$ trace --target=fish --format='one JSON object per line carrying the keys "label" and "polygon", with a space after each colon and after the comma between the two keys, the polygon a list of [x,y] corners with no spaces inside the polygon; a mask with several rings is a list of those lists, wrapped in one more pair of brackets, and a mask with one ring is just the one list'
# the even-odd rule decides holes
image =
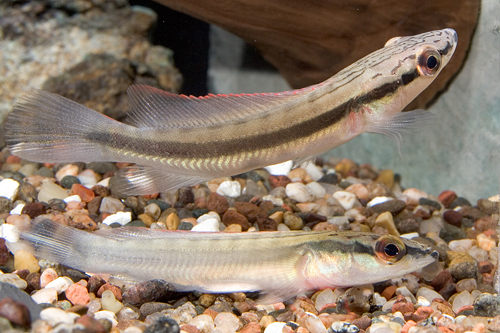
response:
{"label": "fish", "polygon": [[87,162],[108,161],[136,163],[132,167],[122,170],[113,181],[115,191],[128,195],[151,194],[201,183],[214,178],[239,174],[258,168],[293,160],[296,164],[310,159],[347,142],[363,132],[382,133],[394,139],[399,146],[404,133],[417,131],[433,119],[433,114],[424,110],[402,112],[405,106],[431,83],[451,59],[457,45],[458,37],[453,29],[447,28],[413,36],[392,38],[380,49],[355,62],[324,82],[300,89],[276,93],[195,96],[178,95],[143,85],[131,85],[126,92],[132,108],[125,123],[119,122],[61,96],[41,90],[34,90],[21,97],[7,118],[5,139],[12,153],[22,158],[37,162]]}
{"label": "fish", "polygon": [[126,227],[88,232],[62,225],[44,217],[37,217],[32,223],[21,228],[8,224],[2,225],[2,235],[12,253],[23,249],[38,257],[54,261],[72,268],[88,272],[109,274],[127,281],[145,281],[153,279],[164,279],[175,291],[198,291],[206,293],[256,292],[262,293],[261,302],[272,303],[285,300],[304,292],[333,287],[347,287],[383,281],[415,271],[435,261],[439,255],[429,247],[416,241],[389,235],[348,231],[333,232],[329,231],[295,231],[230,233],[179,231],[159,231],[137,227]]}

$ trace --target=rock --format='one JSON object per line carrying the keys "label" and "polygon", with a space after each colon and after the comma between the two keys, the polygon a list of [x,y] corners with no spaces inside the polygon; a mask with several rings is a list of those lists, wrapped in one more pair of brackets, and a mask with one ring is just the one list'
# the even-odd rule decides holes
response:
{"label": "rock", "polygon": [[[337,321],[333,323],[332,323],[327,332],[330,333],[357,333],[361,330],[360,329],[354,322],[350,323],[342,321]],[[358,319],[358,322],[366,326],[366,323],[362,322]],[[368,317],[364,316],[361,318],[365,318],[365,322]],[[371,325],[371,321],[370,319],[370,323]]]}
{"label": "rock", "polygon": [[462,223],[462,214],[459,213],[459,212],[452,210],[448,210],[443,213],[443,217],[446,222],[456,227],[460,228]]}
{"label": "rock", "polygon": [[500,296],[485,293],[477,297],[474,303],[474,314],[478,316],[488,317],[492,317],[497,316],[500,312]]}
{"label": "rock", "polygon": [[142,316],[146,317],[153,313],[160,312],[163,310],[172,308],[172,305],[168,304],[169,303],[157,302],[146,302],[140,306],[140,312]]}
{"label": "rock", "polygon": [[96,231],[97,225],[87,214],[83,213],[77,213],[69,220],[68,225],[69,226],[82,230],[92,231]]}
{"label": "rock", "polygon": [[440,211],[442,209],[442,205],[437,201],[432,200],[424,197],[422,197],[419,199],[419,203],[420,205],[432,207],[433,211],[434,210]]}
{"label": "rock", "polygon": [[78,184],[73,184],[71,187],[71,193],[74,195],[78,195],[81,199],[82,201],[87,203],[91,201],[95,198],[95,193],[90,189],[82,185]]}
{"label": "rock", "polygon": [[73,281],[69,278],[65,276],[64,277],[60,277],[51,282],[46,285],[46,288],[52,288],[56,289],[57,293],[60,294],[66,291],[73,283]]}
{"label": "rock", "polygon": [[[191,231],[202,232],[215,232],[220,231],[219,226],[219,222],[218,220],[214,218],[210,218],[210,219],[205,220],[191,228]],[[182,229],[180,230],[184,230],[186,229]]]}
{"label": "rock", "polygon": [[380,213],[389,212],[394,215],[398,214],[406,208],[406,205],[404,201],[398,200],[390,200],[379,204],[373,205],[370,207],[370,211],[374,213]]}
{"label": "rock", "polygon": [[181,222],[177,214],[173,212],[167,216],[166,221],[165,223],[168,230],[177,230]]}
{"label": "rock", "polygon": [[168,283],[163,280],[151,280],[143,282],[137,284],[128,289],[123,295],[123,300],[133,305],[138,306],[145,303],[159,300],[167,295],[168,291]]}
{"label": "rock", "polygon": [[58,274],[54,269],[49,267],[44,270],[40,276],[40,286],[41,288],[45,288],[48,284],[58,278]]}
{"label": "rock", "polygon": [[[37,196],[37,192],[34,186],[27,182],[21,182],[20,185],[18,193],[18,198],[26,202],[26,203],[30,203],[36,200]],[[1,212],[1,206],[0,208],[0,214]]]}
{"label": "rock", "polygon": [[107,332],[104,326],[97,320],[90,316],[86,314],[85,314],[80,317],[76,319],[75,323],[83,325],[88,333],[105,333]]}
{"label": "rock", "polygon": [[329,173],[316,180],[320,183],[335,184],[337,184],[339,180],[339,177],[334,173]]}
{"label": "rock", "polygon": [[59,324],[73,324],[73,318],[70,314],[70,313],[64,311],[64,310],[54,307],[50,307],[45,309],[40,312],[40,318],[43,320],[48,322],[50,326],[55,326]]}
{"label": "rock", "polygon": [[234,332],[239,331],[242,327],[238,318],[232,313],[225,312],[221,312],[216,316],[214,320],[215,328],[223,332]]}
{"label": "rock", "polygon": [[232,224],[237,224],[241,226],[243,231],[247,231],[250,226],[250,225],[246,217],[243,215],[234,210],[230,209],[229,208],[224,214],[222,218],[222,223],[226,226],[228,226]]}
{"label": "rock", "polygon": [[318,312],[320,312],[325,305],[332,304],[336,302],[336,296],[332,290],[332,289],[327,288],[320,292],[319,293],[316,297],[315,303],[315,307]]}
{"label": "rock", "polygon": [[356,183],[349,186],[345,189],[345,191],[350,192],[356,195],[357,198],[360,199],[368,201],[369,199],[369,194],[368,189],[364,185],[360,183]]}
{"label": "rock", "polygon": [[394,222],[395,225],[400,234],[406,234],[410,233],[417,232],[420,230],[420,224],[422,221],[422,219],[418,217],[410,216],[411,217],[401,218],[397,218]]}
{"label": "rock", "polygon": [[68,175],[66,176],[65,176],[61,179],[60,184],[63,188],[67,189],[71,189],[74,184],[81,184],[79,179],[74,175]]}
{"label": "rock", "polygon": [[111,197],[104,197],[101,202],[100,207],[100,213],[105,213],[114,214],[118,212],[123,212],[125,205],[119,200],[115,198]]}
{"label": "rock", "polygon": [[448,208],[453,209],[457,207],[470,206],[472,206],[470,202],[465,198],[459,197],[456,198],[456,199],[452,201]]}
{"label": "rock", "polygon": [[398,236],[400,235],[397,229],[396,229],[392,215],[390,212],[386,211],[378,216],[375,221],[375,225],[378,226],[382,227],[388,231],[391,235]]}
{"label": "rock", "polygon": [[32,298],[27,294],[16,287],[6,283],[0,282],[0,299],[2,300],[8,298],[12,299],[14,301],[22,304],[28,309],[30,321],[33,322],[39,318],[39,314],[42,309],[38,304],[34,302]]}
{"label": "rock", "polygon": [[12,201],[16,198],[20,184],[19,182],[12,179],[7,178],[0,181],[0,197],[4,197],[7,198]]}
{"label": "rock", "polygon": [[352,193],[344,191],[335,191],[337,192],[333,193],[333,198],[335,198],[342,207],[346,210],[352,209],[352,208],[361,206],[355,195]]}
{"label": "rock", "polygon": [[240,213],[246,217],[252,223],[256,221],[257,217],[261,212],[258,206],[255,205],[247,202],[243,202],[237,201],[235,203],[235,207],[239,213]]}
{"label": "rock", "polygon": [[457,294],[453,299],[452,308],[455,313],[456,313],[460,312],[458,310],[464,306],[470,306],[472,305],[474,301],[474,297],[471,295],[469,291],[465,290]]}
{"label": "rock", "polygon": [[229,204],[226,198],[216,193],[211,193],[208,198],[207,201],[207,207],[209,210],[217,212],[218,214],[222,214],[229,208]]}
{"label": "rock", "polygon": [[0,238],[0,266],[2,266],[6,264],[8,262],[9,258],[9,251],[6,246],[6,242],[4,238]]}
{"label": "rock", "polygon": [[383,184],[388,187],[387,188],[391,189],[394,185],[395,181],[394,176],[394,172],[391,170],[381,170],[379,174],[375,181]]}
{"label": "rock", "polygon": [[12,208],[12,204],[11,200],[5,197],[0,197],[0,214],[9,213]]}
{"label": "rock", "polygon": [[418,289],[416,296],[419,297],[423,297],[429,301],[430,302],[437,298],[440,299],[444,299],[440,294],[435,291],[425,287],[420,287],[422,288]]}
{"label": "rock", "polygon": [[270,175],[268,179],[270,185],[272,190],[273,189],[279,187],[286,187],[292,181],[287,176],[283,175]]}
{"label": "rock", "polygon": [[244,326],[240,331],[240,333],[261,333],[261,329],[262,329],[261,325],[257,322],[250,322]]}
{"label": "rock", "polygon": [[40,189],[38,193],[38,197],[37,198],[39,202],[48,202],[52,199],[60,199],[62,200],[68,197],[68,193],[67,190],[66,190],[52,182],[47,180],[43,182]]}
{"label": "rock", "polygon": [[459,294],[460,293],[464,291],[468,291],[470,293],[475,290],[476,290],[477,286],[477,283],[475,279],[465,279],[458,281],[456,285],[456,290]]}
{"label": "rock", "polygon": [[446,223],[444,223],[442,228],[439,233],[439,235],[442,239],[448,243],[454,240],[462,239],[467,238],[465,231],[453,225]]}
{"label": "rock", "polygon": [[[124,225],[128,223],[132,220],[132,217],[131,212],[124,212],[120,211],[116,213],[111,215],[110,215],[103,220],[102,223],[109,225],[114,224],[112,223],[117,223],[121,225]],[[102,199],[105,200],[103,199],[109,198],[107,197]]]}
{"label": "rock", "polygon": [[0,300],[0,317],[3,317],[7,319],[12,323],[20,326],[24,328],[29,328],[31,321],[30,314],[28,308],[21,302],[16,301],[11,298],[7,297]]}
{"label": "rock", "polygon": [[177,321],[169,317],[160,317],[152,324],[146,328],[143,333],[176,333],[180,332],[179,323],[178,325]]}
{"label": "rock", "polygon": [[90,302],[90,298],[87,289],[79,283],[76,283],[69,286],[65,293],[66,298],[74,305],[85,305],[89,303]]}
{"label": "rock", "polygon": [[29,215],[32,219],[38,216],[46,213],[46,208],[44,204],[40,202],[31,202],[33,203],[29,203],[24,206],[21,212],[21,214],[25,214]]}
{"label": "rock", "polygon": [[237,181],[225,181],[221,183],[217,189],[216,193],[222,196],[225,196],[235,198],[241,195],[241,186],[239,182]]}
{"label": "rock", "polygon": [[455,280],[459,280],[471,278],[475,279],[478,273],[476,261],[467,253],[463,252],[454,252],[448,251],[447,253],[450,261],[448,265],[448,268]]}
{"label": "rock", "polygon": [[23,250],[18,250],[14,255],[14,266],[16,270],[28,269],[31,272],[38,272],[40,269],[40,265],[39,267],[38,261],[32,254]]}
{"label": "rock", "polygon": [[[283,331],[283,329],[286,325],[286,323],[284,322],[272,322],[265,328],[264,333],[282,333]],[[311,332],[315,332],[317,331],[313,331]],[[309,331],[311,331],[310,328]],[[325,331],[326,333],[326,330]]]}
{"label": "rock", "polygon": [[257,224],[260,232],[261,231],[276,231],[277,229],[277,225],[276,221],[268,217],[264,214],[262,214],[257,217]]}
{"label": "rock", "polygon": [[398,295],[396,300],[391,309],[392,313],[398,312],[398,311],[402,313],[402,314],[409,313],[413,313],[414,309],[414,307],[413,303],[409,301],[402,295]]}
{"label": "rock", "polygon": [[416,206],[420,203],[420,199],[423,198],[428,198],[428,194],[425,192],[415,188],[407,188],[403,193],[408,199],[408,204],[412,206]]}
{"label": "rock", "polygon": [[57,290],[54,288],[45,288],[35,292],[35,293],[31,295],[31,297],[36,303],[41,304],[43,303],[54,304],[56,303],[58,297]]}
{"label": "rock", "polygon": [[106,282],[103,278],[97,275],[92,275],[89,279],[88,283],[87,284],[88,291],[91,293],[97,294],[98,290],[102,287],[101,286],[105,284]]}
{"label": "rock", "polygon": [[288,197],[299,202],[312,202],[314,199],[314,197],[309,190],[306,185],[305,185],[301,183],[297,182],[295,183],[291,183],[286,186],[286,193]]}
{"label": "rock", "polygon": [[326,192],[325,188],[318,183],[319,182],[311,182],[306,185],[306,186],[308,189],[310,194],[314,196],[317,199],[321,199],[325,197]]}
{"label": "rock", "polygon": [[446,190],[446,191],[441,192],[438,197],[438,200],[446,207],[444,208],[449,208],[450,205],[457,197],[456,193],[450,190]]}
{"label": "rock", "polygon": [[112,291],[110,290],[105,290],[104,292],[103,290],[101,297],[102,309],[108,311],[110,311],[114,313],[118,313],[123,307],[122,303],[116,299]]}
{"label": "rock", "polygon": [[243,191],[244,194],[254,197],[262,197],[268,194],[267,188],[265,186],[262,181],[260,181],[256,182],[250,179],[247,179],[246,184],[246,186]]}

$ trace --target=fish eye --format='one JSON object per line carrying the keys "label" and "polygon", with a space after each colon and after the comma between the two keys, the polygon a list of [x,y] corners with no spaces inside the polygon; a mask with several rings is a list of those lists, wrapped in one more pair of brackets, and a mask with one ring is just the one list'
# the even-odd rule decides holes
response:
{"label": "fish eye", "polygon": [[384,235],[386,236],[381,236],[378,240],[375,245],[375,251],[378,258],[387,263],[392,264],[398,261],[403,258],[406,253],[406,248],[403,242],[398,238],[394,236],[388,235]]}
{"label": "fish eye", "polygon": [[418,69],[421,74],[425,76],[434,76],[438,71],[440,67],[441,61],[441,55],[436,51],[432,49],[423,49],[418,56]]}

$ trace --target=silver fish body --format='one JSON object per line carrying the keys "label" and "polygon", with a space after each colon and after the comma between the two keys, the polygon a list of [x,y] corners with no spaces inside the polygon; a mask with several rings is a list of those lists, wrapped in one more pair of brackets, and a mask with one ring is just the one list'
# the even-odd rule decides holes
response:
{"label": "silver fish body", "polygon": [[364,132],[376,132],[386,134],[399,142],[402,133],[419,128],[431,115],[423,110],[402,113],[403,108],[431,83],[450,59],[456,47],[458,34],[452,29],[443,29],[408,37],[397,37],[389,40],[383,48],[366,56],[322,83],[301,89],[277,93],[229,95],[212,95],[201,97],[177,95],[146,86],[130,86],[128,94],[132,109],[127,125],[106,117],[84,106],[52,93],[36,90],[26,94],[13,109],[6,124],[6,140],[13,153],[23,158],[39,162],[109,161],[132,162],[138,165],[123,172],[114,187],[127,194],[149,194],[198,183],[217,177],[232,175],[289,160],[302,161],[336,147]]}
{"label": "silver fish body", "polygon": [[164,279],[177,291],[191,291],[196,290],[209,293],[220,293],[250,291],[259,291],[263,293],[265,302],[281,301],[303,292],[329,287],[344,287],[377,282],[400,276],[426,266],[437,258],[437,253],[426,246],[414,241],[388,235],[382,236],[369,233],[347,232],[294,232],[230,233],[164,232],[141,228],[121,228],[90,233],[67,227],[47,219],[39,218],[24,231],[6,223],[2,227],[2,233],[11,251],[26,250],[42,258],[49,259],[76,269],[94,273],[105,273],[135,281],[143,281],[153,279]]}

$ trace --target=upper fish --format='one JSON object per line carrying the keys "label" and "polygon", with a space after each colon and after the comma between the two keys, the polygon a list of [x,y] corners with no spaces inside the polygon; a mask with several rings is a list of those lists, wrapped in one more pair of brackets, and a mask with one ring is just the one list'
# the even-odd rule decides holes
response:
{"label": "upper fish", "polygon": [[115,185],[126,195],[149,194],[198,183],[214,178],[242,173],[253,169],[290,160],[301,161],[318,155],[347,142],[363,132],[383,133],[400,142],[402,133],[417,129],[430,118],[431,113],[421,110],[400,112],[432,82],[452,57],[457,45],[457,33],[452,29],[442,29],[413,36],[392,38],[383,47],[352,64],[324,82],[304,88],[285,92],[230,95],[211,95],[199,97],[172,94],[149,86],[135,85],[127,89],[131,110],[127,124],[116,121],[77,103],[55,94],[39,90],[30,91],[13,107],[6,124],[6,141],[14,154],[26,159],[39,162],[111,161],[137,163],[134,167],[122,171]]}
{"label": "upper fish", "polygon": [[338,232],[323,231],[309,232],[209,233],[186,231],[155,231],[146,228],[126,227],[99,231],[91,233],[62,225],[41,216],[27,226],[19,227],[9,224],[3,224],[0,229],[0,236],[6,239],[9,250],[15,252],[21,250],[27,251],[37,256],[77,269],[94,273],[106,273],[132,281],[144,281],[152,279],[164,279],[177,291],[199,291],[209,293],[222,293],[248,291],[258,291],[264,294],[260,301],[266,303],[282,301],[303,292],[332,287],[347,287],[383,281],[415,271],[437,260],[438,254],[428,246],[415,241],[393,236],[348,231]]}

